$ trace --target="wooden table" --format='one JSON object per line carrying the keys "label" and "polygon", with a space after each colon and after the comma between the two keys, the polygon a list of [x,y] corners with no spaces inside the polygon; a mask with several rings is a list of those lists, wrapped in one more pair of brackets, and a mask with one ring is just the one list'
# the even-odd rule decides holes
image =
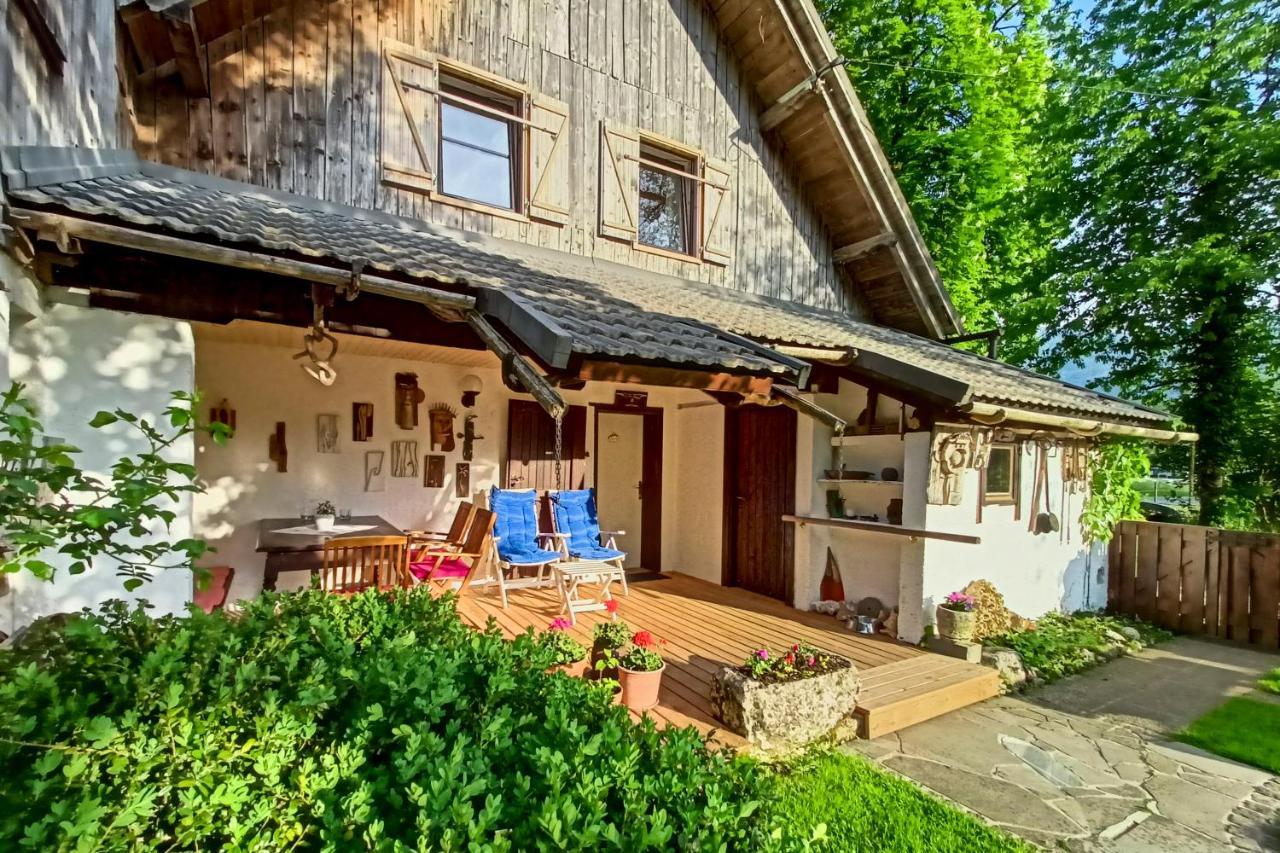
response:
{"label": "wooden table", "polygon": [[[625,571],[615,563],[583,560],[573,562],[553,564],[552,571],[562,599],[563,610],[572,624],[576,624],[576,613],[606,610],[606,602],[612,598],[611,586],[615,581],[621,583],[624,595],[628,594]],[[584,583],[600,584],[601,588],[594,600],[581,596],[580,586]]]}
{"label": "wooden table", "polygon": [[310,524],[298,517],[262,519],[259,523],[256,551],[266,554],[263,589],[275,591],[280,571],[309,571],[314,578],[322,568],[322,553],[324,542],[331,539],[371,536],[388,536],[403,535],[402,531],[380,516],[355,516],[337,523],[347,525],[372,525],[363,530],[337,534],[318,532],[314,535],[293,533],[283,533],[278,531]]}

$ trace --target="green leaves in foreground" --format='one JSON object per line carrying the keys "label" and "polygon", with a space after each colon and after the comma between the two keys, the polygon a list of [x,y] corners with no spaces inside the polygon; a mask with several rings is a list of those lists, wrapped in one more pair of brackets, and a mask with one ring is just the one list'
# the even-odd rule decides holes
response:
{"label": "green leaves in foreground", "polygon": [[761,774],[754,764],[708,749],[693,729],[657,731],[652,723],[636,724],[605,690],[546,671],[552,653],[529,634],[508,643],[494,627],[478,633],[459,622],[451,598],[434,600],[423,590],[343,599],[313,591],[258,599],[237,619],[200,613],[154,620],[117,602],[101,616],[80,616],[61,630],[41,625],[22,649],[0,653],[0,849],[408,850],[669,849],[768,849],[781,845],[761,811]]}

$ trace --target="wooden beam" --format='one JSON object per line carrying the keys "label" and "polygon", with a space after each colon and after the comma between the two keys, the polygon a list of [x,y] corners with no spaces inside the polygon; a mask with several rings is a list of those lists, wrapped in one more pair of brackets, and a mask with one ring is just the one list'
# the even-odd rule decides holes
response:
{"label": "wooden beam", "polygon": [[192,13],[188,10],[181,19],[167,14],[163,16],[174,52],[177,66],[185,90],[188,95],[195,98],[209,97],[209,88],[203,65],[200,59],[199,42]]}
{"label": "wooden beam", "polygon": [[503,360],[504,370],[513,372],[521,384],[553,419],[561,419],[569,407],[560,395],[544,376],[533,368],[528,362],[482,315],[475,311],[467,311],[466,321],[488,347]]}
{"label": "wooden beam", "polygon": [[891,232],[884,232],[871,237],[836,249],[833,253],[833,259],[835,263],[840,264],[848,263],[858,259],[878,249],[897,245],[897,236]]}
{"label": "wooden beam", "polygon": [[898,536],[919,539],[930,539],[969,544],[981,544],[981,537],[936,531],[877,522],[848,519],[837,519],[815,516],[783,515],[783,521],[800,525],[810,524]]}
{"label": "wooden beam", "polygon": [[[62,76],[66,56],[45,14],[34,0],[13,0],[27,21],[33,36],[51,73],[58,77]],[[12,61],[11,57],[5,61]]]}
{"label": "wooden beam", "polygon": [[809,100],[809,96],[815,92],[818,84],[814,78],[810,77],[804,80],[791,90],[785,93],[761,114],[759,124],[761,133],[769,132],[805,107]]}
{"label": "wooden beam", "polygon": [[693,370],[626,364],[602,361],[584,361],[579,371],[578,377],[587,380],[689,388],[698,390],[731,392],[741,394],[768,396],[771,392],[773,380],[766,377],[748,376]]}
{"label": "wooden beam", "polygon": [[[92,241],[143,251],[285,276],[342,288],[347,287],[353,280],[352,272],[318,264],[204,243],[46,212],[12,209],[10,221],[25,228],[50,231]],[[361,290],[446,311],[470,310],[476,306],[474,297],[372,275],[361,275],[358,282]]]}

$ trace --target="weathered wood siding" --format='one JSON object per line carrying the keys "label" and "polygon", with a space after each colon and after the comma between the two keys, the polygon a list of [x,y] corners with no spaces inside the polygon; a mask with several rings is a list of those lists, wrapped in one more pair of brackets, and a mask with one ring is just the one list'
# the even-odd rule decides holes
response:
{"label": "weathered wood siding", "polygon": [[0,145],[49,145],[115,147],[119,145],[117,108],[119,103],[116,71],[116,49],[113,3],[108,0],[45,0],[37,5],[45,10],[67,58],[61,78],[50,73],[29,28],[28,22],[13,0],[0,0]]}
{"label": "weathered wood siding", "polygon": [[[148,158],[271,187],[592,256],[744,290],[817,305],[855,309],[857,299],[832,262],[829,239],[783,152],[765,143],[756,124],[761,111],[710,11],[698,0],[297,0],[277,5],[267,16],[236,27],[204,47],[211,97],[186,98],[176,75],[141,77],[133,94],[137,147]],[[490,71],[570,105],[569,172],[571,218],[567,225],[520,222],[429,200],[425,195],[382,185],[378,170],[381,71],[380,46],[388,38]],[[730,265],[693,264],[658,256],[597,236],[598,133],[605,117],[697,147],[731,165],[734,242]]]}

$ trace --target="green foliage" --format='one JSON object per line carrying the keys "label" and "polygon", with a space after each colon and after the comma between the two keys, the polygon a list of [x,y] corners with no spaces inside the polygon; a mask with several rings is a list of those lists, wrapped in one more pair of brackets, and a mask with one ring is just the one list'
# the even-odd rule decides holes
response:
{"label": "green foliage", "polygon": [[1171,639],[1173,635],[1164,629],[1133,619],[1097,613],[1082,612],[1070,615],[1051,613],[1038,620],[1034,629],[1013,632],[989,639],[990,645],[1010,648],[1018,652],[1026,666],[1033,668],[1038,676],[1048,682],[1089,669],[1104,660],[1108,649],[1117,645],[1116,636],[1123,636],[1122,629],[1129,628],[1138,631],[1139,639],[1125,644],[1129,651]]}
{"label": "green foliage", "polygon": [[603,649],[619,649],[630,641],[632,635],[631,630],[625,622],[619,621],[597,623],[593,631],[593,637],[596,645]]}
{"label": "green foliage", "polygon": [[168,529],[176,515],[168,506],[184,495],[201,491],[191,464],[170,461],[166,456],[175,443],[198,430],[209,432],[217,442],[225,439],[225,425],[202,425],[197,420],[198,395],[176,392],[164,414],[168,426],[157,426],[139,415],[122,409],[98,412],[88,424],[96,429],[121,428],[145,444],[143,452],[118,458],[105,478],[81,469],[74,458],[80,449],[63,443],[47,443],[34,405],[22,396],[23,385],[14,383],[0,399],[0,539],[4,544],[3,572],[27,572],[49,581],[55,569],[46,559],[51,552],[68,558],[70,574],[81,574],[100,557],[114,561],[127,589],[136,589],[158,569],[188,567],[208,549],[201,540],[156,541],[148,536],[158,524]]}
{"label": "green foliage", "polygon": [[577,662],[583,660],[587,657],[587,649],[567,633],[567,624],[563,627],[553,623],[553,628],[540,634],[539,641],[551,656],[551,665],[562,665]]}
{"label": "green foliage", "polygon": [[332,516],[336,514],[336,509],[334,503],[329,500],[323,500],[317,503],[314,512],[316,516]]}
{"label": "green foliage", "polygon": [[1262,677],[1257,683],[1257,688],[1263,691],[1275,694],[1280,694],[1280,667],[1272,670]]}
{"label": "green foliage", "polygon": [[1175,736],[1178,740],[1233,760],[1242,762],[1280,774],[1280,704],[1237,697],[1199,718]]}
{"label": "green foliage", "polygon": [[1151,463],[1142,445],[1135,441],[1124,439],[1110,439],[1099,444],[1092,453],[1090,462],[1092,474],[1090,492],[1084,504],[1080,518],[1086,542],[1110,542],[1117,521],[1142,518],[1140,506],[1142,494],[1135,488],[1134,482],[1151,474]]}
{"label": "green foliage", "polygon": [[118,602],[56,630],[37,631],[29,646],[0,653],[0,847],[6,850],[377,850],[758,849],[780,846],[771,824],[757,814],[763,783],[755,764],[707,749],[694,729],[658,731],[650,720],[636,725],[605,689],[547,674],[552,652],[530,632],[508,643],[493,622],[484,633],[467,628],[457,619],[452,596],[437,600],[420,588],[382,596],[371,592],[346,599],[316,591],[260,597],[236,619],[200,613],[154,620]]}
{"label": "green foliage", "polygon": [[862,758],[838,752],[811,754],[791,767],[780,770],[766,808],[780,820],[793,837],[813,840],[813,849],[847,853],[913,853],[919,851],[966,853],[973,851],[1028,851],[1032,848],[921,790],[913,783],[877,768]]}
{"label": "green foliage", "polygon": [[740,668],[757,681],[769,683],[788,682],[817,676],[844,667],[845,663],[808,643],[796,642],[783,654],[772,653],[766,648],[757,649],[748,656]]}

